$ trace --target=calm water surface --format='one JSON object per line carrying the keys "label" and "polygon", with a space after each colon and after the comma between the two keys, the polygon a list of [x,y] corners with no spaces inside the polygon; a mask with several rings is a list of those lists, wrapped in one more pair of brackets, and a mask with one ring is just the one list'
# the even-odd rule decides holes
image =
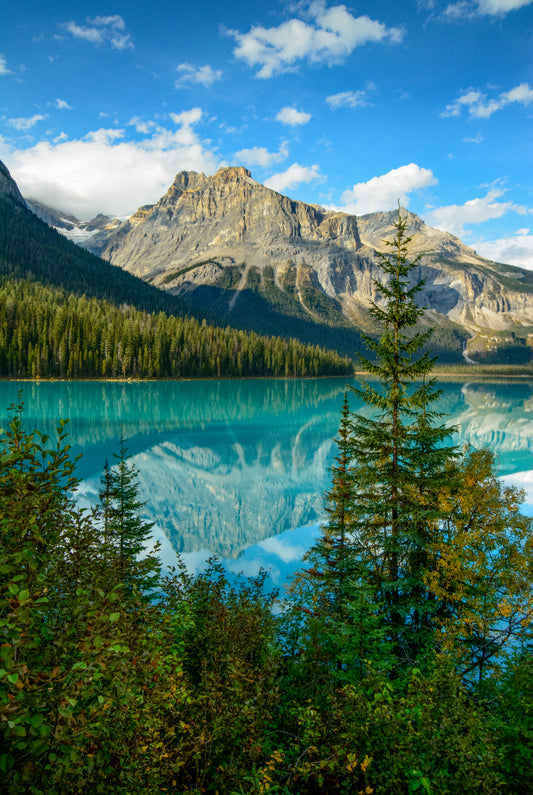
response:
{"label": "calm water surface", "polygon": [[[82,482],[77,495],[81,505],[95,504],[104,460],[112,461],[122,430],[133,462],[139,470],[140,497],[144,501],[146,518],[155,523],[154,536],[162,543],[161,559],[170,566],[180,552],[191,570],[198,570],[213,553],[223,560],[229,570],[255,574],[261,566],[270,568],[273,584],[282,584],[300,564],[303,553],[316,536],[323,513],[323,494],[329,487],[328,468],[333,461],[340,411],[347,382],[342,379],[292,380],[259,380],[120,383],[88,382],[0,383],[0,426],[8,422],[7,406],[17,399],[18,389],[23,390],[25,428],[52,433],[61,418],[69,419],[69,439],[74,454],[83,453],[77,471]],[[457,442],[489,447],[497,454],[502,478],[527,490],[525,512],[533,514],[533,380],[516,381],[443,383],[440,407],[452,424],[458,426]],[[352,409],[362,408],[352,397]]]}

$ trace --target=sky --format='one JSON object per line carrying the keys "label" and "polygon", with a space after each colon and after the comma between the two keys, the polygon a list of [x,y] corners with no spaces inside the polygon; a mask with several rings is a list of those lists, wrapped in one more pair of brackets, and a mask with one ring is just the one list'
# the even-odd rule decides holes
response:
{"label": "sky", "polygon": [[124,218],[162,196],[182,169],[214,174],[220,166],[244,165],[256,180],[292,198],[359,215],[402,206],[418,214],[427,224],[453,233],[485,257],[533,269],[533,0],[365,0],[352,6],[319,0],[305,3],[202,0],[187,2],[160,0],[133,4],[125,1],[21,0],[3,5],[0,35],[0,155],[24,195],[87,220],[100,212]]}

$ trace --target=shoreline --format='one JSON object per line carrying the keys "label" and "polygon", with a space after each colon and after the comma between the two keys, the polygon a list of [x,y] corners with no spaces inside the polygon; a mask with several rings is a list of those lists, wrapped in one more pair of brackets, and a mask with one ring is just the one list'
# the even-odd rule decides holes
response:
{"label": "shoreline", "polygon": [[[0,382],[47,383],[75,383],[79,382],[114,383],[148,383],[171,382],[210,381],[272,380],[285,381],[308,380],[341,379],[359,378],[370,375],[366,371],[354,370],[353,374],[310,376],[263,376],[259,375],[241,376],[217,376],[173,378],[169,377],[161,378],[127,378],[81,377],[77,378],[0,376]],[[463,368],[455,370],[439,369],[432,371],[431,376],[438,379],[443,378],[471,379],[476,378],[529,379],[533,380],[533,369],[529,372],[520,371],[512,372],[494,365],[494,369],[485,368]]]}

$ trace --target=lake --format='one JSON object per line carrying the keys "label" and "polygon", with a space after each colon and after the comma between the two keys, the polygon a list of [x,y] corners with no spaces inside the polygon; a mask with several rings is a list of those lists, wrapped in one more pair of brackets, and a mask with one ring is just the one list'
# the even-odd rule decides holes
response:
{"label": "lake", "polygon": [[[262,566],[270,570],[273,584],[281,586],[300,565],[304,552],[318,533],[323,515],[323,496],[330,484],[328,470],[336,453],[335,442],[344,391],[351,380],[337,379],[198,381],[176,382],[0,382],[0,424],[3,428],[8,420],[7,406],[17,400],[18,390],[22,388],[24,405],[23,426],[52,434],[60,418],[69,419],[69,439],[73,454],[83,453],[76,472],[82,481],[76,498],[83,507],[96,503],[102,469],[107,458],[111,463],[122,431],[132,460],[139,471],[139,492],[147,519],[154,522],[154,537],[161,542],[161,560],[171,566],[178,551],[191,571],[198,571],[210,555],[217,555],[230,571],[255,575]],[[502,478],[527,490],[525,512],[533,515],[533,379],[459,382],[444,381],[439,405],[450,423],[457,426],[457,443],[490,448],[497,454]],[[359,410],[362,406],[351,396],[351,409]]]}

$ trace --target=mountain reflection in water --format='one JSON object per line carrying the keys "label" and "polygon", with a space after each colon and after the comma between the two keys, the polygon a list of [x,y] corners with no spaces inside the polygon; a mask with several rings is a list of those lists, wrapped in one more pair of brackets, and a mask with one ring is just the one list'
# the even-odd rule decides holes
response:
{"label": "mountain reflection in water", "polygon": [[[197,570],[212,553],[225,560],[227,568],[255,575],[261,565],[271,569],[274,582],[282,583],[301,563],[302,555],[318,532],[318,524],[324,517],[323,496],[330,484],[328,470],[336,453],[335,441],[346,382],[342,379],[262,380],[121,383],[86,382],[0,383],[0,404],[3,413],[22,387],[25,405],[24,426],[51,433],[61,418],[67,418],[73,454],[84,453],[77,470],[82,481],[77,495],[81,505],[95,504],[104,460],[113,460],[121,430],[126,438],[132,461],[139,470],[140,499],[146,502],[145,517],[155,523],[154,535],[162,544],[161,557],[169,565],[174,561],[176,552],[182,553],[190,569]],[[497,454],[502,477],[528,491],[526,511],[533,510],[533,380],[472,383],[443,382],[439,407],[450,423],[458,428],[457,443],[490,448]],[[354,397],[349,398],[353,409],[365,409]]]}

